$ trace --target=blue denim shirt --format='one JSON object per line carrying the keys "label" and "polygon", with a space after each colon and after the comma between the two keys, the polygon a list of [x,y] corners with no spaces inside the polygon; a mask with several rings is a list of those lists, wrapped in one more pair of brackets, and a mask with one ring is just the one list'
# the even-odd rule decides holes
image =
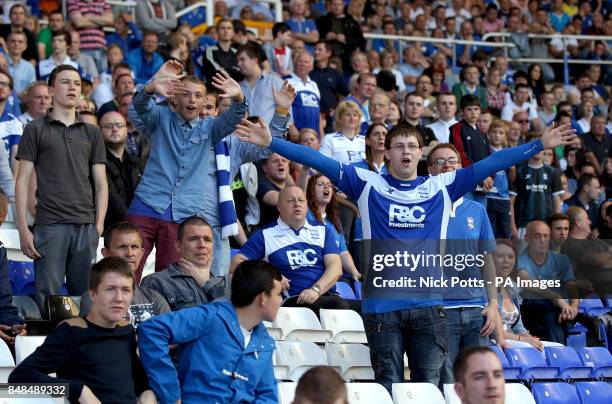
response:
{"label": "blue denim shirt", "polygon": [[[191,216],[196,215],[210,219],[218,217],[216,202],[218,198],[214,144],[231,133],[247,111],[247,102],[234,102],[227,112],[216,118],[196,119],[190,122],[185,121],[178,113],[172,111],[168,106],[158,105],[153,101],[153,97],[139,90],[134,97],[129,112],[130,121],[140,118],[147,129],[145,133],[150,137],[151,151],[144,173],[135,193],[136,197],[161,214],[171,205],[172,221],[179,222]],[[219,223],[210,223],[214,226]]]}

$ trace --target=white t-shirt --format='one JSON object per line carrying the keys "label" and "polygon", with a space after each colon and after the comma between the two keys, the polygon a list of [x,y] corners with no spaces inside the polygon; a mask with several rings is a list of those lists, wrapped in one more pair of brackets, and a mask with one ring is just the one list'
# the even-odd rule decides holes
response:
{"label": "white t-shirt", "polygon": [[350,139],[340,132],[325,135],[321,143],[320,152],[324,155],[334,159],[342,164],[351,164],[365,159],[365,136],[361,135],[357,135],[351,139]]}
{"label": "white t-shirt", "polygon": [[502,120],[508,121],[512,121],[513,116],[515,112],[522,111],[528,111],[529,118],[528,116],[529,122],[537,118],[538,118],[537,106],[526,101],[521,107],[517,106],[514,101],[510,100],[505,105],[502,110],[501,115]]}
{"label": "white t-shirt", "polygon": [[249,331],[240,325],[240,328],[244,338],[245,342],[245,348],[247,347],[250,341],[252,335],[252,331]]}
{"label": "white t-shirt", "polygon": [[449,129],[453,124],[457,123],[457,121],[454,117],[451,121],[447,122],[441,120],[437,120],[437,121],[431,124],[427,125],[428,128],[432,129],[437,140],[442,143],[448,143],[450,134]]}

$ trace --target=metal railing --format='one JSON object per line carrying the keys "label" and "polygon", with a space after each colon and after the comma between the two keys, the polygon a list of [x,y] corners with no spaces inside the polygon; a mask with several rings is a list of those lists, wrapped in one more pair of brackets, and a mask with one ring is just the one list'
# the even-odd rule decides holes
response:
{"label": "metal railing", "polygon": [[452,45],[452,67],[455,68],[457,64],[456,45],[462,45],[488,47],[501,48],[512,48],[516,46],[512,43],[476,41],[451,38],[437,38],[413,36],[391,35],[382,34],[364,33],[364,38],[369,39],[398,40],[400,46],[399,53],[400,63],[403,59],[403,43],[408,42],[435,43],[440,43],[450,45]]}
{"label": "metal railing", "polygon": [[[181,10],[176,13],[177,18],[181,17],[192,11],[201,7],[206,7],[206,24],[210,26],[214,25],[214,21],[215,17],[214,12],[214,0],[207,0],[205,1],[196,3],[185,8]],[[276,22],[282,22],[282,4],[281,0],[258,0],[259,2],[270,3],[274,4],[274,16]]]}

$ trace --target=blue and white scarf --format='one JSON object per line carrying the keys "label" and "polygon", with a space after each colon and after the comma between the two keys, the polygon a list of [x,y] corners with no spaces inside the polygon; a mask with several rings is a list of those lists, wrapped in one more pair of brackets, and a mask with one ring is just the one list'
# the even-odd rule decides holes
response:
{"label": "blue and white scarf", "polygon": [[230,162],[229,147],[224,139],[215,145],[216,162],[217,170],[217,178],[219,197],[219,204],[220,222],[222,229],[222,238],[227,238],[238,234],[238,230],[237,217],[234,204],[233,196],[230,184]]}

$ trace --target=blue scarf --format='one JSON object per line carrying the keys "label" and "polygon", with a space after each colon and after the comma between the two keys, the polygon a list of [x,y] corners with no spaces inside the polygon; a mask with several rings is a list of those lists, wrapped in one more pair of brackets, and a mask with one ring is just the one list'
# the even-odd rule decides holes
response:
{"label": "blue scarf", "polygon": [[231,236],[238,235],[238,230],[237,217],[234,204],[233,196],[230,184],[230,157],[228,144],[223,140],[215,145],[217,173],[216,172],[218,186],[219,198],[220,223],[222,228],[222,238],[226,239]]}

